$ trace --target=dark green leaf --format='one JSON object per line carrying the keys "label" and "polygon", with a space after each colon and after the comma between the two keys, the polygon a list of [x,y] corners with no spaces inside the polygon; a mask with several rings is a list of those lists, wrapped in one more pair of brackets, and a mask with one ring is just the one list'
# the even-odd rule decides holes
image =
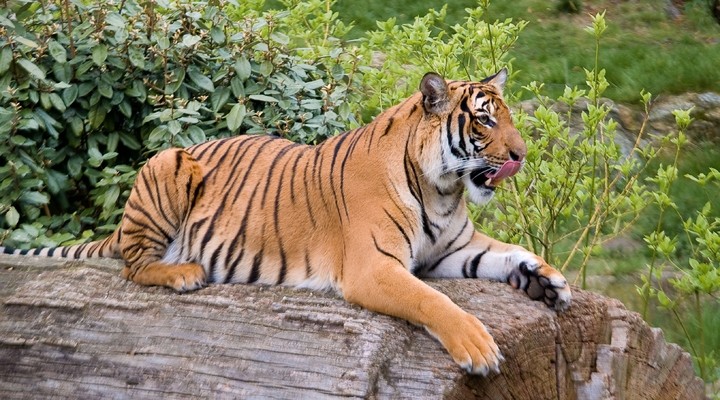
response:
{"label": "dark green leaf", "polygon": [[214,91],[210,97],[213,112],[217,112],[228,102],[231,92],[229,88],[222,86],[224,87],[219,87]]}
{"label": "dark green leaf", "polygon": [[73,104],[77,98],[78,94],[78,86],[74,84],[71,85],[71,86],[63,90],[62,98],[66,106],[69,106]]}
{"label": "dark green leaf", "polygon": [[242,104],[235,104],[230,111],[226,118],[229,131],[236,131],[241,125],[246,114],[246,107]]}
{"label": "dark green leaf", "polygon": [[214,92],[215,89],[212,80],[197,70],[197,69],[193,68],[188,70],[188,74],[191,80],[199,87],[204,90],[208,92]]}
{"label": "dark green leaf", "polygon": [[12,60],[12,50],[8,44],[0,50],[0,75],[2,75],[9,70]]}
{"label": "dark green leaf", "polygon": [[46,194],[35,191],[25,191],[20,195],[19,200],[23,203],[34,205],[40,205],[47,204],[49,200],[48,196]]}
{"label": "dark green leaf", "polygon": [[108,52],[107,46],[104,44],[99,44],[92,48],[92,59],[94,63],[98,66],[102,66],[105,62],[107,58]]}
{"label": "dark green leaf", "polygon": [[36,65],[28,59],[18,59],[18,64],[34,77],[43,81],[46,77],[45,72],[43,71]]}
{"label": "dark green leaf", "polygon": [[122,142],[125,147],[127,147],[132,150],[138,150],[142,147],[141,146],[140,142],[134,137],[129,134],[124,132],[120,132],[119,134],[121,142]]}
{"label": "dark green leaf", "polygon": [[270,75],[273,71],[274,67],[271,61],[267,60],[266,60],[261,63],[259,70],[260,74],[266,77]]}
{"label": "dark green leaf", "polygon": [[275,102],[279,101],[277,99],[270,96],[264,95],[250,95],[249,97],[250,99],[265,102]]}
{"label": "dark green leaf", "polygon": [[50,54],[55,61],[62,64],[67,62],[67,56],[65,48],[55,40],[50,40],[48,43],[48,49]]}
{"label": "dark green leaf", "polygon": [[211,27],[210,34],[213,41],[219,44],[223,44],[225,41],[225,35],[223,31],[223,30],[216,26],[212,28]]}
{"label": "dark green leaf", "polygon": [[9,227],[15,227],[19,221],[19,219],[20,215],[15,208],[16,207],[10,206],[8,210],[5,214],[5,220],[6,222]]}
{"label": "dark green leaf", "polygon": [[128,50],[128,56],[131,64],[141,69],[145,69],[145,55],[143,49],[138,47],[132,46]]}
{"label": "dark green leaf", "polygon": [[109,134],[108,133],[108,137],[106,147],[109,152],[116,152],[119,141],[119,133],[115,132],[113,132]]}
{"label": "dark green leaf", "polygon": [[245,56],[241,56],[235,63],[235,66],[234,66],[237,76],[243,81],[247,79],[251,76],[251,64]]}
{"label": "dark green leaf", "polygon": [[176,92],[181,86],[184,81],[185,77],[185,68],[178,68],[173,71],[170,79],[167,83],[165,89],[165,94],[172,94]]}
{"label": "dark green leaf", "polygon": [[240,98],[245,97],[245,92],[244,87],[242,81],[239,77],[240,76],[236,76],[231,79],[231,86],[233,95],[237,98]]}
{"label": "dark green leaf", "polygon": [[48,170],[46,175],[47,179],[47,183],[48,191],[52,194],[57,194],[67,187],[67,182],[67,175],[66,175],[54,170]]}
{"label": "dark green leaf", "polygon": [[66,110],[66,105],[58,94],[53,92],[49,94],[49,99],[54,108],[56,108],[58,111],[63,112]]}
{"label": "dark green leaf", "polygon": [[207,139],[205,134],[203,130],[195,125],[190,125],[186,130],[190,139],[191,139],[193,143],[197,144],[205,142]]}
{"label": "dark green leaf", "polygon": [[129,102],[125,99],[118,106],[118,107],[120,111],[125,117],[130,118],[132,115],[132,108]]}
{"label": "dark green leaf", "polygon": [[77,179],[81,176],[82,171],[83,159],[79,156],[72,156],[68,161],[67,165],[70,176]]}
{"label": "dark green leaf", "polygon": [[104,198],[103,207],[105,209],[115,209],[117,206],[117,201],[119,197],[120,191],[120,187],[117,185],[113,185],[108,187],[104,194]]}
{"label": "dark green leaf", "polygon": [[113,91],[111,85],[101,79],[98,84],[98,92],[104,97],[108,98],[112,98],[113,94]]}

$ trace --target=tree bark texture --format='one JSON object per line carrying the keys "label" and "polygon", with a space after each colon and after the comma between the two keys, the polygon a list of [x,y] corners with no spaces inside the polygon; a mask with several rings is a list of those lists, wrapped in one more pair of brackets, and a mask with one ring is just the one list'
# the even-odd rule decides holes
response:
{"label": "tree bark texture", "polygon": [[694,373],[690,357],[677,346],[665,343],[660,330],[648,327],[637,314],[627,311],[619,301],[576,289],[571,309],[560,315],[505,284],[474,280],[443,280],[429,283],[485,322],[506,358],[499,375],[485,377],[469,376],[460,370],[441,346],[420,327],[347,304],[338,294],[276,287],[244,285],[214,285],[192,293],[178,294],[163,288],[139,286],[120,278],[121,263],[112,260],[66,261],[28,257],[0,256],[0,398],[247,398],[288,399],[293,398],[500,399],[704,399],[704,384]]}

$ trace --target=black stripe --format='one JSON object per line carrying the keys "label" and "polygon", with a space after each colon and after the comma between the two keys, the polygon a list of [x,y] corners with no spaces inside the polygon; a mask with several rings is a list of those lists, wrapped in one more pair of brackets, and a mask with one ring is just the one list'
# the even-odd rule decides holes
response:
{"label": "black stripe", "polygon": [[276,155],[268,169],[267,181],[263,191],[262,202],[263,206],[266,202],[266,198],[270,186],[273,181],[273,176],[275,172],[276,167],[278,163],[287,153],[290,149],[296,146],[294,143],[290,143],[281,149]]}
{"label": "black stripe", "polygon": [[310,201],[309,187],[309,183],[307,176],[308,168],[310,164],[309,160],[305,162],[305,166],[303,169],[303,188],[304,190],[306,207],[313,227],[314,229],[316,226],[316,222],[313,210]]}
{"label": "black stripe", "polygon": [[252,266],[250,274],[248,278],[247,283],[252,283],[256,282],[259,278],[260,274],[260,265],[262,261],[263,255],[263,250],[261,249],[254,257]]}
{"label": "black stripe", "polygon": [[387,210],[388,209],[383,209],[383,210],[390,219],[395,225],[402,235],[404,239],[408,246],[410,254],[410,258],[413,258],[413,251],[411,243],[411,241],[405,230],[401,225]]}
{"label": "black stripe", "polygon": [[374,235],[373,233],[372,237],[375,248],[382,254],[397,261],[399,263],[404,267],[404,263],[397,257],[381,248],[380,248]]}
{"label": "black stripe", "polygon": [[[278,182],[275,199],[274,200],[274,208],[273,212],[274,226],[277,237],[281,263],[278,279],[276,283],[278,286],[284,282],[287,269],[287,261],[282,238],[282,234],[280,228],[279,215],[280,205],[280,201],[285,175],[289,163],[284,163]],[[290,172],[294,175],[294,170]]]}
{"label": "black stripe", "polygon": [[[235,251],[237,246],[237,240],[232,240],[230,247],[226,255],[225,266],[229,266],[224,281],[226,284],[231,282],[234,276],[236,268],[237,262],[231,262],[230,260],[232,255]],[[242,251],[241,254],[242,257]]]}
{"label": "black stripe", "polygon": [[[330,168],[330,185],[332,193],[339,216],[341,221],[343,216],[340,214],[340,207],[338,194],[335,185],[335,166],[338,154],[342,146],[345,141],[349,137],[349,133],[345,133],[339,137],[336,142],[333,151],[333,155]],[[345,214],[348,214],[346,206],[345,208]]]}
{"label": "black stripe", "polygon": [[372,124],[372,129],[370,133],[370,137],[368,141],[367,152],[369,155],[370,153],[372,148],[372,144],[375,137],[376,127],[377,129],[378,124]]}
{"label": "black stripe", "polygon": [[309,254],[307,250],[305,252],[305,267],[306,277],[308,278],[311,276],[312,272],[312,268],[310,264]]}
{"label": "black stripe", "polygon": [[478,278],[477,272],[480,262],[482,258],[487,252],[487,250],[484,250],[476,255],[472,260],[470,264],[470,277],[474,278]]}
{"label": "black stripe", "polygon": [[235,236],[236,240],[232,241],[235,242],[239,239],[241,244],[237,247],[241,250],[238,255],[232,262],[232,266],[234,269],[236,265],[240,263],[243,257],[245,252],[245,248],[244,248],[247,235],[245,233],[247,229],[250,212],[252,205],[258,190],[257,184],[252,191],[250,198],[247,203],[239,229]]}
{"label": "black stripe", "polygon": [[462,245],[451,251],[449,251],[453,245],[454,245],[457,240],[461,237],[470,221],[468,218],[460,231],[446,246],[444,250],[448,252],[439,259],[428,268],[426,272],[430,272],[436,269],[446,258],[467,246],[472,240],[472,236]]}
{"label": "black stripe", "polygon": [[215,283],[215,274],[218,266],[217,265],[220,253],[224,245],[219,245],[213,253],[210,260],[209,270],[207,276],[207,283]]}
{"label": "black stripe", "polygon": [[48,249],[48,254],[47,252],[48,257],[53,257],[54,253],[56,249],[55,247]]}
{"label": "black stripe", "polygon": [[409,137],[406,143],[405,159],[404,166],[406,178],[411,194],[419,204],[421,209],[421,217],[423,230],[433,245],[437,239],[431,227],[437,225],[431,222],[424,205],[422,197],[422,192],[420,188],[418,175],[410,159],[408,149]]}
{"label": "black stripe", "polygon": [[380,136],[380,139],[389,134],[392,129],[394,121],[394,112],[393,116],[389,117],[387,121],[388,121],[386,126],[383,132]]}
{"label": "black stripe", "polygon": [[295,179],[297,167],[300,160],[305,153],[305,151],[299,151],[293,163],[291,170],[290,192],[291,202],[294,206],[295,202]]}
{"label": "black stripe", "polygon": [[279,285],[283,283],[286,277],[287,267],[287,261],[286,257],[285,252],[281,246],[280,251],[281,265],[278,277],[276,284]]}
{"label": "black stripe", "polygon": [[[200,231],[208,221],[209,219],[207,216],[191,224],[190,229],[185,231],[188,234],[184,235],[188,238],[187,243],[188,247],[195,247],[195,245],[199,247],[199,251],[197,253],[197,257],[201,259],[202,257],[202,251],[204,247],[204,243],[196,238]],[[192,251],[192,249],[190,248],[187,249]]]}
{"label": "black stripe", "polygon": [[78,259],[81,257],[81,254],[86,247],[87,247],[88,243],[84,243],[82,244],[78,246],[80,247],[75,247],[74,250],[73,258]]}
{"label": "black stripe", "polygon": [[467,155],[460,152],[455,145],[453,140],[452,129],[452,119],[448,118],[446,122],[446,132],[447,142],[450,149],[452,155],[459,159],[464,159]]}

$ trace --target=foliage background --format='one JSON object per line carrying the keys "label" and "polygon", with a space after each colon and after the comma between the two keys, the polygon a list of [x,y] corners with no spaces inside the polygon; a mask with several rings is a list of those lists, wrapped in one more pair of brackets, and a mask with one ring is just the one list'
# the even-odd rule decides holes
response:
{"label": "foliage background", "polygon": [[290,44],[284,12],[230,19],[224,10],[211,4],[200,8],[189,2],[141,2],[131,1],[95,3],[27,2],[0,11],[0,203],[0,240],[9,245],[50,245],[107,233],[118,220],[136,172],[145,159],[156,151],[169,146],[186,146],[242,132],[272,134],[307,143],[317,142],[354,122],[350,107],[355,88],[342,63],[346,55],[341,47],[322,57],[304,57],[300,50]]}

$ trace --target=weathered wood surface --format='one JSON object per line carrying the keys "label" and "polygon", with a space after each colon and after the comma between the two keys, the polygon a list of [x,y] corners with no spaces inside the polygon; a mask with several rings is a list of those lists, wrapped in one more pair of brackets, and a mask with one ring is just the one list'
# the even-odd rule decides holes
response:
{"label": "weathered wood surface", "polygon": [[421,328],[349,305],[335,294],[245,285],[216,285],[181,296],[165,289],[141,287],[119,278],[120,263],[108,260],[77,262],[0,256],[0,398],[269,398],[363,398],[534,399],[704,399],[702,381],[694,375],[689,356],[677,346],[665,343],[659,330],[647,327],[638,315],[627,311],[618,301],[576,289],[572,309],[560,315],[503,284],[471,280],[430,282],[486,324],[506,358],[499,374],[485,378],[465,375],[452,361],[442,347]]}

